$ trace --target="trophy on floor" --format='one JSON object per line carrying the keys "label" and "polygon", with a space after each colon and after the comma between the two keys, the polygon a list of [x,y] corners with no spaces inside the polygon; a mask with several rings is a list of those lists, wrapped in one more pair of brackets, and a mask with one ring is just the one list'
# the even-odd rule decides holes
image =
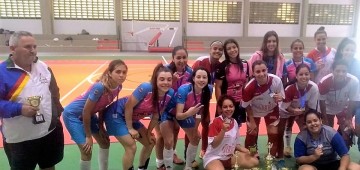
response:
{"label": "trophy on floor", "polygon": [[257,154],[257,145],[256,144],[252,146],[248,146],[250,147],[248,148],[250,152],[250,155],[253,156],[256,154]]}
{"label": "trophy on floor", "polygon": [[[38,107],[40,106],[41,96],[30,96],[32,97],[28,97],[27,100],[27,101],[31,106],[39,108]],[[33,118],[33,123],[36,124],[40,124],[45,122],[45,120],[43,114],[41,114],[41,113],[37,111],[36,115]]]}
{"label": "trophy on floor", "polygon": [[272,149],[273,144],[269,142],[267,145],[268,151],[268,153],[266,157],[265,158],[265,169],[267,170],[271,170],[275,169],[276,170],[275,166],[274,165],[274,158],[270,153],[271,147]]}
{"label": "trophy on floor", "polygon": [[240,152],[239,151],[235,151],[234,156],[235,154],[235,161],[234,170],[238,170],[240,166],[238,164],[238,155]]}

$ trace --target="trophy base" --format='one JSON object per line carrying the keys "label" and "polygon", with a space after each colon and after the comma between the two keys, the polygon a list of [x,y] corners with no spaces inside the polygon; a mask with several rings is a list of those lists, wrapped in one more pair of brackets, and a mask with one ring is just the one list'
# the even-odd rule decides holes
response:
{"label": "trophy base", "polygon": [[43,114],[36,114],[33,118],[33,124],[40,124],[45,122],[45,120]]}

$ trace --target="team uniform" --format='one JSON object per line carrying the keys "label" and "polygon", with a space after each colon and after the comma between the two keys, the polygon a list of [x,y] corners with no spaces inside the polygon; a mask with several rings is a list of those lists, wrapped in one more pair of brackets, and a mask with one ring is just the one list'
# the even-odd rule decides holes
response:
{"label": "team uniform", "polygon": [[[63,113],[63,117],[64,123],[70,134],[73,140],[78,144],[85,144],[86,140],[86,136],[85,134],[83,122],[82,120],[84,107],[87,100],[97,103],[91,113],[96,113],[105,109],[118,95],[122,88],[122,86],[118,86],[117,88],[111,90],[111,93],[106,93],[105,88],[102,82],[96,82],[83,94],[79,96],[67,106],[65,108]],[[95,114],[91,116],[91,125],[90,123],[92,133],[98,133],[99,129],[98,122],[98,118]]]}
{"label": "team uniform", "polygon": [[348,150],[343,139],[340,134],[336,132],[333,128],[325,125],[322,125],[320,132],[319,139],[314,139],[308,130],[300,131],[295,140],[294,147],[294,155],[296,159],[302,156],[308,156],[314,154],[316,148],[322,147],[323,153],[320,158],[309,164],[314,166],[318,169],[337,170],[340,165],[339,155],[340,157],[348,155]]}
{"label": "team uniform", "polygon": [[313,73],[317,71],[316,65],[315,64],[313,60],[312,62],[312,59],[306,57],[302,57],[302,61],[300,62],[296,62],[292,59],[289,60],[285,62],[284,66],[283,77],[284,77],[288,78],[289,82],[296,79],[296,68],[301,64],[305,64],[310,67],[310,72]]}
{"label": "team uniform", "polygon": [[[14,63],[10,54],[9,58],[0,64],[0,74],[0,129],[3,136],[4,148],[6,154],[8,158],[11,169],[35,169],[37,163],[40,168],[50,168],[59,162],[63,159],[64,139],[62,126],[59,118],[63,109],[59,100],[60,98],[59,89],[54,76],[50,68],[43,62],[39,60],[31,64],[31,72],[26,71]],[[26,117],[22,115],[22,108],[24,103],[29,103],[28,98],[34,96],[41,96],[38,113],[42,115],[45,122],[38,124],[33,124],[33,117]]]}
{"label": "team uniform", "polygon": [[317,74],[315,74],[315,83],[319,83],[320,80],[325,76],[331,73],[331,67],[334,61],[335,53],[336,55],[336,50],[332,48],[328,47],[326,47],[326,53],[324,54],[317,50],[316,48],[312,50],[309,52],[307,57],[313,60],[315,63],[320,60],[324,63],[324,67],[320,69],[321,68],[317,68]]}
{"label": "team uniform", "polygon": [[219,145],[215,148],[213,148],[211,144],[215,138],[220,132],[223,126],[224,119],[223,116],[220,116],[215,118],[212,122],[209,127],[209,133],[208,140],[210,145],[209,145],[203,158],[203,161],[204,169],[211,161],[216,160],[220,160],[223,164],[225,168],[232,168],[231,162],[231,158],[233,155],[235,151],[236,145],[240,143],[238,139],[238,124],[232,117],[229,129],[226,131],[224,137]]}
{"label": "team uniform", "polygon": [[227,61],[223,61],[218,67],[215,74],[215,78],[218,80],[222,80],[221,93],[222,94],[226,94],[233,97],[236,101],[235,106],[235,110],[233,116],[233,118],[237,121],[238,125],[241,125],[241,123],[245,122],[246,118],[246,114],[245,109],[240,106],[240,104],[242,97],[242,91],[246,83],[249,76],[249,66],[246,60],[241,60],[243,67],[243,71],[241,71],[237,63],[232,63]]}
{"label": "team uniform", "polygon": [[[137,130],[144,126],[140,121],[144,117],[150,116],[155,113],[162,113],[167,106],[169,102],[170,102],[174,95],[174,90],[170,89],[164,96],[159,98],[158,106],[153,106],[152,101],[152,85],[149,83],[142,83],[136,88],[132,94],[139,102],[133,109],[132,119],[133,121],[133,126],[135,130]],[[120,99],[108,106],[104,113],[105,117],[104,118],[105,123],[108,134],[112,136],[124,136],[129,134],[128,129],[126,125],[125,114],[125,105],[129,97],[125,97]]]}
{"label": "team uniform", "polygon": [[[264,117],[266,125],[271,125],[276,126],[279,121],[279,107],[272,96],[275,93],[279,93],[284,98],[285,96],[282,82],[280,78],[272,74],[268,74],[268,80],[266,84],[262,85],[258,84],[255,78],[249,81],[249,83],[245,86],[243,94],[242,103],[242,107],[246,108],[246,107],[250,106],[253,112],[253,116],[255,120],[255,123],[259,126],[261,116]],[[257,136],[252,135],[247,133],[245,141],[245,147],[248,148],[255,145]],[[277,137],[269,134],[269,141],[275,145],[277,145]],[[274,146],[270,154],[275,155],[277,151]]]}
{"label": "team uniform", "polygon": [[[257,60],[262,60],[266,62],[268,70],[268,74],[269,73],[279,76],[277,77],[282,77],[283,75],[283,68],[285,61],[284,55],[280,53],[278,56],[272,56],[264,57],[264,53],[261,51],[256,51],[251,57],[248,61],[250,67],[249,68],[249,74],[251,78],[253,75],[252,64]],[[266,61],[265,59],[266,57]]]}
{"label": "team uniform", "polygon": [[204,68],[210,73],[211,77],[211,82],[209,84],[213,85],[215,81],[215,75],[216,67],[221,63],[218,61],[214,62],[216,63],[211,63],[210,58],[210,56],[204,56],[197,58],[195,62],[192,66],[193,71],[194,70],[199,67],[203,67]]}
{"label": "team uniform", "polygon": [[[290,118],[292,113],[289,113],[286,109],[291,106],[291,107],[296,108],[308,108],[316,110],[318,98],[319,98],[319,91],[318,86],[313,82],[311,81],[310,80],[304,90],[300,90],[298,87],[297,83],[288,86],[285,90],[285,98],[281,104],[280,105],[280,117],[283,118]],[[298,125],[300,129],[301,129],[304,124],[303,119],[304,121],[304,115],[298,115],[296,119]]]}
{"label": "team uniform", "polygon": [[[194,106],[199,103],[201,103],[201,97],[202,93],[196,94],[195,93],[193,89],[193,85],[189,83],[190,84],[185,84],[180,87],[176,95],[176,104],[184,104],[184,111],[182,112],[186,112],[189,108]],[[195,117],[191,116],[183,120],[177,120],[181,128],[191,128],[195,127]],[[212,89],[213,89],[211,85],[208,85],[211,95],[212,93]],[[176,114],[176,107],[173,108],[175,109],[171,112],[174,114]],[[201,114],[202,111],[199,111],[201,112],[197,114]]]}
{"label": "team uniform", "polygon": [[[172,88],[176,93],[178,89],[181,85],[188,83],[191,77],[193,70],[190,68],[192,67],[186,66],[184,70],[183,71],[182,75],[179,75],[182,77],[176,81],[173,81],[172,86]],[[168,68],[170,68],[170,65],[167,65]]]}

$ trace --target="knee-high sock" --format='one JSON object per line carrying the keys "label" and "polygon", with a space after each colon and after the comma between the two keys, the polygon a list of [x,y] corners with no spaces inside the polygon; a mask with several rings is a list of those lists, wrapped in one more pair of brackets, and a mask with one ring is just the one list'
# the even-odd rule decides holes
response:
{"label": "knee-high sock", "polygon": [[90,170],[91,168],[91,161],[86,161],[80,160],[80,170]]}
{"label": "knee-high sock", "polygon": [[164,163],[167,170],[171,170],[173,166],[173,159],[174,153],[173,149],[167,150],[169,149],[164,149],[163,153],[164,159]]}
{"label": "knee-high sock", "polygon": [[156,158],[156,167],[159,168],[163,165],[164,165],[164,160],[159,160],[161,159]]}
{"label": "knee-high sock", "polygon": [[107,170],[108,168],[108,163],[109,153],[109,149],[105,149],[99,148],[98,159],[99,166],[99,170]]}
{"label": "knee-high sock", "polygon": [[190,143],[189,143],[186,154],[186,167],[191,167],[193,161],[195,160],[197,149],[198,146],[195,146]]}
{"label": "knee-high sock", "polygon": [[285,145],[288,147],[292,146],[291,145],[291,143],[292,131],[290,130],[286,130],[285,133],[284,137],[285,139]]}

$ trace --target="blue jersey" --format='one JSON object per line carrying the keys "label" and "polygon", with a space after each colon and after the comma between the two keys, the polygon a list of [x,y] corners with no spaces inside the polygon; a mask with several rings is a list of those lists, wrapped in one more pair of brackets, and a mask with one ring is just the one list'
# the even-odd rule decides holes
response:
{"label": "blue jersey", "polygon": [[[184,71],[183,72],[181,76],[180,74],[181,78],[176,81],[173,81],[172,83],[172,87],[175,91],[176,93],[178,89],[181,85],[188,83],[189,83],[189,81],[191,77],[193,71],[191,67],[187,66],[186,66]],[[167,66],[166,64],[166,67],[170,67],[169,63]]]}
{"label": "blue jersey", "polygon": [[319,159],[312,163],[324,164],[333,161],[338,160],[338,156],[342,157],[343,156],[348,154],[348,150],[343,139],[340,134],[330,127],[325,125],[322,125],[319,137],[320,138],[316,139],[312,138],[312,137],[308,130],[304,130],[300,132],[297,136],[295,140],[294,147],[294,154],[295,158],[298,158],[302,156],[308,156],[314,154],[316,148],[320,145],[322,145],[323,153],[323,154]]}
{"label": "blue jersey", "polygon": [[[168,92],[167,92],[165,96],[159,98],[158,102],[158,106],[153,106],[152,98],[153,96],[152,89],[152,85],[149,83],[142,83],[136,88],[132,94],[138,101],[138,103],[133,109],[133,114],[132,116],[134,121],[136,121],[157,112],[162,113],[170,102],[174,95],[174,90],[170,88]],[[114,115],[114,107],[115,107],[117,111],[116,112],[122,116],[126,115],[125,114],[125,106],[127,99],[120,99],[116,102],[115,102],[109,106],[105,114],[107,114],[111,111]]]}
{"label": "blue jersey", "polygon": [[[181,86],[180,87],[176,95],[176,103],[179,104],[184,104],[184,112],[188,110],[189,108],[194,106],[199,103],[201,103],[201,93],[199,94],[195,94],[193,89],[193,85],[189,83],[190,84],[185,84]],[[208,87],[210,91],[210,97],[212,94],[212,89],[213,91],[212,85],[208,85]]]}
{"label": "blue jersey", "polygon": [[67,113],[77,117],[79,117],[82,115],[85,104],[88,98],[91,101],[96,103],[95,107],[94,108],[91,113],[95,113],[102,110],[111,103],[121,90],[123,86],[118,86],[118,88],[114,89],[113,89],[111,93],[105,93],[105,89],[104,85],[100,82],[96,82],[83,94],[77,97],[77,98],[64,108],[64,113]]}
{"label": "blue jersey", "polygon": [[283,72],[283,76],[289,79],[289,81],[294,80],[296,77],[296,68],[301,64],[305,64],[310,67],[310,72],[314,73],[317,69],[315,64],[313,60],[309,58],[305,57],[303,57],[301,62],[296,62],[292,59],[289,60],[284,63]]}

